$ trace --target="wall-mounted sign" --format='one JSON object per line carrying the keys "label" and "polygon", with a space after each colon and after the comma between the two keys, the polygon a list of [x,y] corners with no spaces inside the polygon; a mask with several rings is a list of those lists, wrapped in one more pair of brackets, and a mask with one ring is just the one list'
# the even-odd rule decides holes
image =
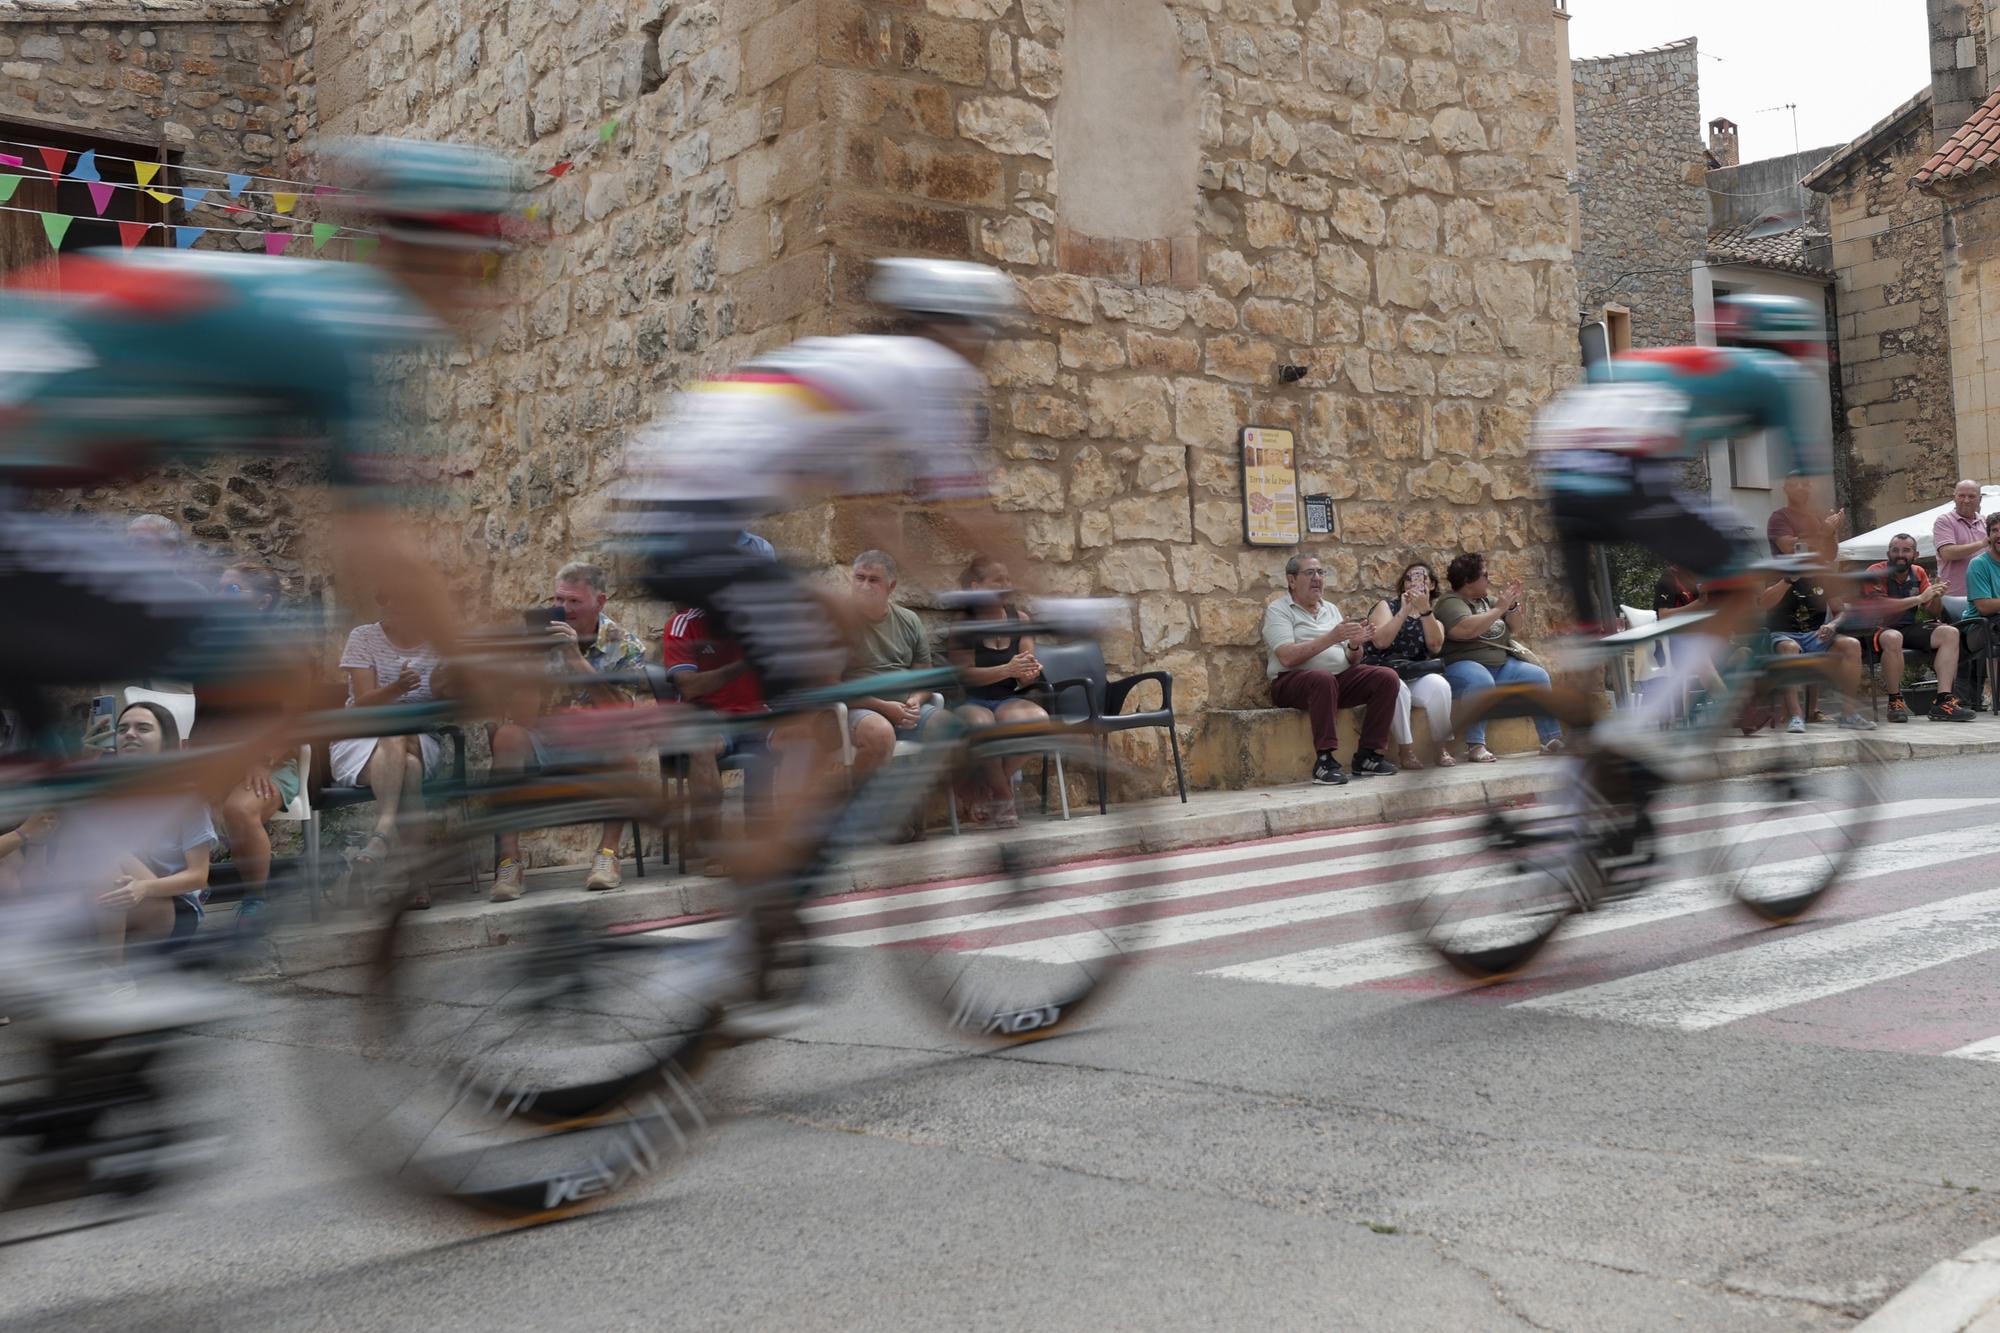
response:
{"label": "wall-mounted sign", "polygon": [[1294,436],[1290,430],[1249,426],[1241,431],[1245,539],[1253,546],[1297,545],[1301,536]]}
{"label": "wall-mounted sign", "polygon": [[1333,497],[1324,493],[1304,496],[1305,531],[1312,535],[1331,535],[1335,528]]}

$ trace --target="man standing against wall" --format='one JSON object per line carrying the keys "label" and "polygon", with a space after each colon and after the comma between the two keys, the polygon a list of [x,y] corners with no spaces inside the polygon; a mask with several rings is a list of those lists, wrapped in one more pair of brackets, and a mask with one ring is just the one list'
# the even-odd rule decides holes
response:
{"label": "man standing against wall", "polygon": [[1961,479],[1954,489],[1953,508],[1935,520],[1933,532],[1937,561],[1937,578],[1949,596],[1967,596],[1966,573],[1970,561],[1986,547],[1985,524],[1979,512],[1981,489],[1978,483],[1970,479]]}

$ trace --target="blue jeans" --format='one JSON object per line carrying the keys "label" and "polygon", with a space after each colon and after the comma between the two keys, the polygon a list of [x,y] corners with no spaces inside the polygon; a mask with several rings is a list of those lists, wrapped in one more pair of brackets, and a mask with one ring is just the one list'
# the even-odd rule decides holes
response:
{"label": "blue jeans", "polygon": [[[1544,668],[1510,656],[1499,668],[1491,669],[1469,659],[1460,659],[1446,664],[1442,673],[1450,685],[1455,700],[1460,700],[1498,684],[1524,684],[1549,685],[1550,677]],[[1553,718],[1538,713],[1533,719],[1540,739],[1545,743],[1560,736],[1560,727]],[[1483,724],[1474,724],[1466,729],[1464,740],[1469,747],[1485,744],[1485,728]]]}

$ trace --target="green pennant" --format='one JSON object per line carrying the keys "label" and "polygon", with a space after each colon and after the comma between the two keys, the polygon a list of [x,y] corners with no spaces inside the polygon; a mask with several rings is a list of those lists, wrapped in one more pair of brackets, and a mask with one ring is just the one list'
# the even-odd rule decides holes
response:
{"label": "green pennant", "polygon": [[616,118],[605,121],[598,129],[598,139],[601,144],[609,143],[615,136],[619,127],[619,122]]}
{"label": "green pennant", "polygon": [[377,238],[370,236],[355,237],[354,246],[354,258],[359,261],[367,261],[376,249],[379,243]]}
{"label": "green pennant", "polygon": [[338,231],[338,225],[330,222],[314,222],[311,227],[312,243],[313,252],[319,252],[325,245]]}
{"label": "green pennant", "polygon": [[59,250],[63,239],[73,219],[71,215],[42,211],[39,216],[52,249]]}
{"label": "green pennant", "polygon": [[22,179],[19,175],[0,173],[0,203],[11,201]]}

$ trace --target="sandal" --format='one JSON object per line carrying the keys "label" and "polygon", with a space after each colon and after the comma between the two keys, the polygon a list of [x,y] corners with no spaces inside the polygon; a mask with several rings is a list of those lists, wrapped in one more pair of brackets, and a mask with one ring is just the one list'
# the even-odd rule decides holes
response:
{"label": "sandal", "polygon": [[1414,747],[1402,747],[1397,760],[1398,768],[1406,770],[1417,770],[1425,766],[1420,760]]}
{"label": "sandal", "polygon": [[1466,757],[1469,762],[1482,764],[1497,762],[1497,758],[1484,744],[1467,746]]}
{"label": "sandal", "polygon": [[1542,743],[1539,752],[1544,756],[1559,755],[1565,752],[1566,746],[1562,738],[1558,737]]}
{"label": "sandal", "polygon": [[[372,869],[380,865],[387,857],[391,849],[389,838],[378,831],[371,833],[363,847],[354,857],[354,862]],[[380,852],[375,851],[376,845],[380,844]]]}
{"label": "sandal", "polygon": [[1449,767],[1456,766],[1457,761],[1448,750],[1441,747],[1436,761],[1439,767]]}

